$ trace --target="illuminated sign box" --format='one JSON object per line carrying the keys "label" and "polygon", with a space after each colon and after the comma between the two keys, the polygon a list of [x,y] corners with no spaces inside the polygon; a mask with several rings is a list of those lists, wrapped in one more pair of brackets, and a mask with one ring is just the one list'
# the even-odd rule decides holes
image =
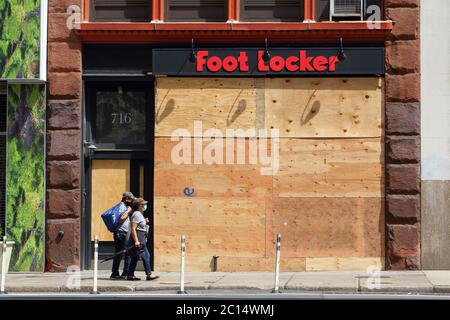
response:
{"label": "illuminated sign box", "polygon": [[153,75],[182,76],[276,76],[298,76],[313,75],[317,76],[384,75],[384,47],[345,47],[346,60],[340,62],[338,56],[340,47],[291,47],[289,48],[269,48],[267,55],[265,48],[198,48],[193,51],[189,48],[154,48],[153,53]]}

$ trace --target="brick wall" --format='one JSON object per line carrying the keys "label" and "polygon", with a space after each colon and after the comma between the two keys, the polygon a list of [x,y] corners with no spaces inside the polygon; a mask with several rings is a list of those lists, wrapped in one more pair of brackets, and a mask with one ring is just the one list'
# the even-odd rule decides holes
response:
{"label": "brick wall", "polygon": [[386,268],[397,270],[421,268],[420,255],[420,69],[419,18],[420,14],[419,0],[385,0],[387,18],[396,22],[392,33],[386,41],[386,97],[385,110],[386,132]]}
{"label": "brick wall", "polygon": [[[48,33],[48,70],[47,143],[47,188],[46,263],[46,271],[64,271],[69,265],[79,265],[80,257],[80,173],[81,137],[81,43],[74,33],[65,25],[69,15],[65,12],[70,5],[78,5],[81,9],[81,0],[49,0]],[[60,231],[64,232],[64,236],[58,235]]]}

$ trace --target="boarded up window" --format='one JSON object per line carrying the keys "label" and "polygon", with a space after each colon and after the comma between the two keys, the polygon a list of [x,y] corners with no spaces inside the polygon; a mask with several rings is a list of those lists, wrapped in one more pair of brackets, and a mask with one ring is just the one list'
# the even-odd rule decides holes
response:
{"label": "boarded up window", "polygon": [[241,0],[241,20],[245,20],[250,21],[254,20],[267,21],[304,21],[304,0]]}
{"label": "boarded up window", "polygon": [[110,21],[139,22],[151,21],[151,14],[152,2],[149,0],[91,0],[90,5],[90,16],[92,21]]}
{"label": "boarded up window", "polygon": [[[219,255],[218,271],[270,271],[273,267],[273,254],[266,248],[272,248],[277,232],[283,236],[284,271],[365,270],[371,265],[383,266],[384,257],[384,200],[383,79],[372,77],[334,78],[247,78],[159,77],[156,83],[154,198],[155,270],[176,271],[179,267],[179,240],[174,234],[188,234],[190,247],[189,255],[191,271],[209,271],[213,255]],[[230,129],[240,129],[248,135],[249,130],[265,129],[270,138],[270,128],[278,129],[280,137],[278,147],[269,139],[258,139],[266,147],[268,157],[278,154],[278,170],[273,176],[260,174],[264,166],[259,160],[250,163],[251,139],[240,139],[242,147],[238,153],[238,140],[224,134]],[[188,139],[175,141],[170,138],[178,128],[187,129],[183,133]],[[194,190],[194,197],[187,197],[182,191],[187,187]],[[246,158],[239,164],[238,154]],[[212,153],[215,160],[208,162]]]}
{"label": "boarded up window", "polygon": [[6,82],[0,82],[0,236],[4,236],[5,232],[6,218],[5,210],[6,198],[5,200],[6,192],[6,187],[5,189],[6,181],[6,129],[7,107],[7,89]]}
{"label": "boarded up window", "polygon": [[166,20],[171,21],[202,21],[215,22],[226,21],[228,13],[227,9],[228,3],[226,0],[166,0]]}

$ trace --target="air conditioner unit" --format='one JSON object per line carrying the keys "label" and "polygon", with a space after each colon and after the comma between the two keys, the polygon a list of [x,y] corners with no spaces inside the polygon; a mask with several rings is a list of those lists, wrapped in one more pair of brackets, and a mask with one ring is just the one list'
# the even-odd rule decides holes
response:
{"label": "air conditioner unit", "polygon": [[363,10],[364,6],[364,0],[330,0],[330,20],[333,20],[333,18],[359,18],[363,21],[364,14]]}

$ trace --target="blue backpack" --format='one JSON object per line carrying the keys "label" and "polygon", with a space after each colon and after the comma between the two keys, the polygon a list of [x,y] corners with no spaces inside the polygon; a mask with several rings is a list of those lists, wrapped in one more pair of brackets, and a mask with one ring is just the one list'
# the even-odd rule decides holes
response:
{"label": "blue backpack", "polygon": [[120,203],[101,214],[101,216],[107,228],[110,232],[115,232],[119,226],[120,224],[120,219],[123,214],[127,211],[128,207],[122,202],[120,202]]}

